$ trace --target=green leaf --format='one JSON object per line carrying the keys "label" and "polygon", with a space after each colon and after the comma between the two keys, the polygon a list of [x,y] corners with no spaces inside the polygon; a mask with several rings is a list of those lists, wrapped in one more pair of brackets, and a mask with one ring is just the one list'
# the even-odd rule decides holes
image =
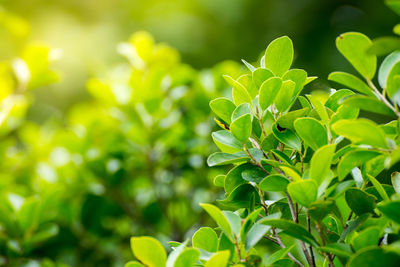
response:
{"label": "green leaf", "polygon": [[392,220],[398,224],[400,224],[400,201],[391,201],[393,202],[381,203],[378,206],[378,210],[382,212],[386,217]]}
{"label": "green leaf", "polygon": [[322,122],[322,123],[326,125],[328,123],[329,117],[327,111],[325,107],[317,97],[313,95],[307,95],[307,97],[310,101],[312,105],[318,114]]}
{"label": "green leaf", "polygon": [[315,181],[313,180],[301,180],[299,181],[293,182],[288,185],[287,189],[290,196],[300,204],[306,207],[307,207],[313,202],[317,199],[317,185]]}
{"label": "green leaf", "polygon": [[400,173],[398,172],[393,172],[391,176],[391,179],[393,187],[396,193],[400,193]]}
{"label": "green leaf", "polygon": [[400,260],[400,255],[396,254],[396,253],[391,251],[387,251],[380,247],[369,247],[371,248],[366,248],[359,251],[351,257],[349,261],[346,266],[351,267],[359,267],[363,266],[370,267],[383,267],[381,266],[390,267],[397,267]]}
{"label": "green leaf", "polygon": [[395,51],[386,57],[380,66],[378,73],[378,81],[381,88],[386,88],[387,84],[387,80],[390,72],[395,64],[399,62],[400,60],[400,51]]}
{"label": "green leaf", "polygon": [[283,230],[286,234],[310,244],[314,246],[318,246],[318,245],[314,237],[302,226],[291,221],[283,219],[273,219],[265,218],[267,219],[262,219],[258,221],[259,224],[263,224]]}
{"label": "green leaf", "polygon": [[373,40],[373,44],[367,49],[367,53],[373,54],[377,56],[381,56],[386,55],[396,50],[400,49],[400,38],[391,36],[385,36],[383,37],[379,37]]}
{"label": "green leaf", "polygon": [[292,63],[294,51],[293,50],[293,45],[291,39],[286,36],[278,38],[271,42],[268,46],[265,53],[265,67],[273,72],[276,76],[282,76],[290,67]]}
{"label": "green leaf", "polygon": [[346,177],[349,172],[354,168],[360,166],[370,160],[380,155],[381,155],[381,153],[377,151],[363,150],[354,150],[356,151],[351,151],[343,156],[338,165],[337,171],[338,173],[339,180],[341,180]]}
{"label": "green leaf", "polygon": [[246,60],[243,59],[241,60],[251,72],[253,72],[257,69],[255,67],[246,61]]}
{"label": "green leaf", "polygon": [[301,69],[292,69],[288,71],[287,71],[282,78],[284,81],[289,80],[293,81],[296,85],[293,94],[293,96],[297,96],[302,90],[305,84],[307,79],[307,72]]}
{"label": "green leaf", "polygon": [[230,251],[226,250],[222,251],[219,251],[212,256],[206,263],[204,266],[205,267],[226,267],[228,263],[230,255]]}
{"label": "green leaf", "polygon": [[237,140],[232,134],[231,132],[224,130],[219,130],[221,131],[214,132],[212,133],[212,137],[214,141],[217,146],[222,152],[229,153],[235,153],[240,151],[244,148],[243,147],[242,143]]}
{"label": "green leaf", "polygon": [[259,185],[260,189],[264,191],[276,192],[280,192],[285,191],[287,187],[290,182],[285,176],[278,174],[274,174],[268,176],[261,181]]}
{"label": "green leaf", "polygon": [[278,77],[272,77],[265,81],[261,86],[259,94],[259,104],[262,110],[264,110],[268,108],[273,102],[278,93],[281,88],[282,84],[282,79]]}
{"label": "green leaf", "polygon": [[190,267],[195,266],[195,264],[198,260],[200,256],[200,251],[194,248],[187,248],[180,253],[174,263],[173,267]]}
{"label": "green leaf", "polygon": [[325,106],[335,112],[337,111],[341,104],[343,99],[355,94],[353,91],[346,89],[341,89],[332,94],[328,99],[325,104]]}
{"label": "green leaf", "polygon": [[232,229],[230,224],[228,220],[225,216],[220,209],[213,205],[204,203],[201,203],[200,206],[209,214],[222,230],[226,233],[228,237],[231,237],[232,233]]}
{"label": "green leaf", "polygon": [[360,144],[370,145],[374,147],[388,148],[385,137],[384,131],[380,128],[373,122],[369,120],[365,119],[354,119],[352,120],[341,120],[333,124],[332,128],[335,133],[351,140],[353,143]]}
{"label": "green leaf", "polygon": [[331,144],[323,146],[322,147],[315,151],[311,160],[310,165],[310,178],[316,182],[318,186],[322,183],[327,176],[329,172],[336,146],[335,144]]}
{"label": "green leaf", "polygon": [[194,248],[198,248],[211,252],[216,252],[218,244],[218,237],[214,230],[212,228],[208,227],[203,227],[198,230],[195,233],[192,238],[192,244]]}
{"label": "green leaf", "polygon": [[248,232],[258,218],[258,217],[263,209],[264,208],[258,208],[250,213],[246,218],[243,223],[240,232],[240,239],[243,243],[245,241],[247,236]]}
{"label": "green leaf", "polygon": [[358,233],[353,236],[350,242],[354,249],[357,251],[364,248],[372,246],[376,246],[378,245],[381,232],[381,229],[378,227],[369,227]]}
{"label": "green leaf", "polygon": [[207,163],[209,167],[224,165],[248,161],[250,159],[247,155],[242,152],[234,153],[236,154],[230,154],[221,152],[217,152],[210,155],[207,160]]}
{"label": "green leaf", "polygon": [[376,205],[376,197],[365,192],[357,188],[349,188],[345,193],[345,198],[348,205],[355,214],[359,216],[365,213],[373,213],[373,211]]}
{"label": "green leaf", "polygon": [[367,175],[368,179],[369,179],[383,200],[389,200],[389,197],[386,192],[381,183],[374,177],[368,174]]}
{"label": "green leaf", "polygon": [[231,123],[231,116],[236,107],[235,104],[228,99],[226,98],[218,98],[213,100],[209,103],[211,110],[220,118],[224,121],[229,124]]}
{"label": "green leaf", "polygon": [[265,262],[265,266],[269,266],[286,256],[295,246],[295,244],[292,245],[285,248],[283,248],[277,251],[268,257]]}
{"label": "green leaf", "polygon": [[272,77],[274,77],[274,75],[270,70],[263,68],[257,68],[253,73],[253,77],[252,75],[253,81],[254,83],[257,88],[260,88],[263,83],[267,80]]}
{"label": "green leaf", "polygon": [[333,72],[328,76],[328,80],[330,80],[336,82],[345,86],[349,88],[357,91],[366,95],[373,96],[375,96],[371,88],[359,78],[351,74],[343,72]]}
{"label": "green leaf", "polygon": [[245,114],[238,118],[233,121],[230,126],[230,129],[234,137],[243,143],[246,143],[251,135],[252,129],[251,114]]}
{"label": "green leaf", "polygon": [[399,61],[395,63],[390,70],[388,77],[387,75],[386,86],[386,91],[389,97],[393,99],[398,92],[400,87],[399,86],[400,65],[400,61]]}
{"label": "green leaf", "polygon": [[289,147],[298,150],[296,151],[301,151],[301,142],[297,135],[295,133],[288,129],[278,130],[277,124],[275,122],[272,127],[272,131],[274,135],[279,141],[283,143]]}
{"label": "green leaf", "polygon": [[372,45],[372,41],[366,36],[360,33],[354,32],[349,32],[340,35],[336,40],[336,45],[339,51],[353,66],[361,75],[367,79],[371,79],[374,77],[376,69],[376,64],[377,60],[375,55],[366,53],[366,50]]}
{"label": "green leaf", "polygon": [[280,128],[284,128],[289,129],[293,131],[295,130],[294,127],[294,122],[297,118],[304,117],[309,112],[310,108],[304,108],[292,111],[291,111],[279,117],[276,122],[280,127]]}
{"label": "green leaf", "polygon": [[227,75],[223,75],[223,76],[229,85],[233,88],[232,93],[233,100],[235,104],[237,106],[243,103],[247,103],[251,104],[252,103],[252,99],[249,93],[245,87],[242,84],[235,80],[231,77]]}
{"label": "green leaf", "polygon": [[167,256],[164,248],[159,241],[151,237],[147,237],[131,237],[131,248],[133,253],[135,257],[145,265],[151,267],[158,267],[166,265]]}
{"label": "green leaf", "polygon": [[356,96],[351,96],[345,99],[342,103],[343,105],[347,105],[353,107],[370,112],[388,116],[392,117],[396,117],[396,114],[388,107],[385,104],[380,101],[375,97],[364,96],[358,95],[354,95]]}
{"label": "green leaf", "polygon": [[283,112],[287,110],[289,108],[292,101],[292,98],[296,85],[293,81],[289,80],[287,80],[283,82],[281,87],[274,101],[275,105],[278,110],[278,111]]}
{"label": "green leaf", "polygon": [[253,186],[247,183],[248,184],[242,184],[238,186],[223,200],[217,200],[218,203],[222,208],[235,210],[236,209],[245,208],[249,208],[252,204],[253,198],[258,203],[259,199],[258,193]]}
{"label": "green leaf", "polygon": [[224,187],[225,180],[226,176],[224,175],[218,175],[214,178],[213,182],[215,186],[220,187]]}
{"label": "green leaf", "polygon": [[[231,227],[232,231],[232,232],[236,237],[239,236],[241,227],[241,220],[240,216],[236,214],[231,211],[222,211],[223,214],[228,221]],[[248,185],[243,185],[246,186]]]}
{"label": "green leaf", "polygon": [[245,247],[246,251],[248,251],[256,245],[271,228],[272,227],[262,224],[255,223],[251,228],[248,233],[245,242]]}
{"label": "green leaf", "polygon": [[[308,211],[311,217],[312,218],[317,221],[322,221],[328,214],[332,213],[336,215],[334,211],[337,210],[337,207],[334,200],[330,199],[326,199],[328,200],[318,200],[314,202],[309,206]],[[339,214],[340,215],[340,212],[336,212]],[[341,218],[339,215],[338,217]]]}
{"label": "green leaf", "polygon": [[243,104],[238,105],[234,111],[233,112],[231,117],[231,121],[233,121],[242,116],[247,114],[251,113],[251,111],[250,104],[246,103],[241,103]]}
{"label": "green leaf", "polygon": [[324,127],[320,122],[313,118],[299,118],[294,122],[294,126],[296,130],[296,132],[304,142],[314,150],[316,151],[319,148],[327,144],[328,144],[328,138],[327,133]]}
{"label": "green leaf", "polygon": [[352,252],[351,248],[346,244],[340,243],[334,243],[330,244],[325,245],[327,246],[320,247],[317,249],[323,252],[327,252],[335,255],[339,257],[347,258],[351,257],[353,253]]}

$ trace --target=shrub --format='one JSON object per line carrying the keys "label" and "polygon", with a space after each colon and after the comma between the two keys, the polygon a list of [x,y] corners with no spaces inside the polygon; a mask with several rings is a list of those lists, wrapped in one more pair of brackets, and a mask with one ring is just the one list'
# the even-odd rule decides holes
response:
{"label": "shrub", "polygon": [[[331,73],[328,79],[349,89],[332,90],[329,94],[321,92],[304,96],[300,95],[302,88],[314,79],[301,69],[290,69],[293,59],[293,48],[291,40],[285,36],[270,42],[258,68],[245,62],[250,72],[235,79],[229,76],[223,76],[232,88],[232,98],[217,98],[209,103],[222,128],[211,135],[221,151],[209,155],[207,162],[210,167],[225,165],[233,166],[226,174],[215,177],[214,184],[225,189],[225,197],[216,201],[216,205],[200,204],[215,222],[216,228],[203,227],[197,230],[191,239],[181,243],[171,242],[172,251],[168,256],[160,243],[152,237],[131,237],[131,247],[137,261],[126,263],[130,266],[293,266],[397,266],[400,259],[399,240],[400,208],[399,195],[400,173],[393,171],[393,167],[399,160],[399,90],[400,58],[397,51],[386,57],[377,71],[377,56],[367,51],[373,43],[362,33],[349,32],[339,36],[336,41],[337,50],[350,62],[360,77],[344,72]],[[377,72],[379,88],[372,82]]]}

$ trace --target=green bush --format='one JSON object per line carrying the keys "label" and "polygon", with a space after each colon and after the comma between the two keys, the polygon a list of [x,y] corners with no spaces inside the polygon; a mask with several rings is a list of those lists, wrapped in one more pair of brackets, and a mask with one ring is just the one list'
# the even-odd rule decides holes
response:
{"label": "green bush", "polygon": [[[214,141],[221,151],[211,154],[207,159],[208,166],[234,165],[226,174],[217,176],[214,181],[216,185],[225,188],[225,197],[216,201],[217,206],[210,204],[200,204],[218,226],[214,229],[206,227],[198,229],[191,239],[191,248],[187,239],[184,243],[170,242],[173,249],[168,256],[158,241],[150,237],[131,237],[132,252],[140,262],[129,262],[125,266],[303,266],[397,266],[400,261],[399,238],[400,211],[399,192],[400,175],[391,168],[399,161],[399,90],[400,58],[397,51],[386,57],[377,71],[377,56],[366,51],[373,45],[369,38],[360,33],[349,32],[339,36],[336,41],[337,49],[351,64],[363,79],[345,72],[332,72],[328,79],[350,89],[331,90],[329,94],[320,92],[300,97],[303,87],[314,79],[301,69],[290,69],[293,59],[292,41],[286,36],[277,39],[270,43],[258,67],[245,63],[251,72],[236,79],[226,75],[225,79],[232,88],[232,98],[217,98],[210,102],[211,109],[224,126],[222,130],[212,133]],[[380,90],[371,82],[377,73]],[[380,115],[378,124],[372,120],[374,113]],[[391,174],[391,183],[386,177]]]}

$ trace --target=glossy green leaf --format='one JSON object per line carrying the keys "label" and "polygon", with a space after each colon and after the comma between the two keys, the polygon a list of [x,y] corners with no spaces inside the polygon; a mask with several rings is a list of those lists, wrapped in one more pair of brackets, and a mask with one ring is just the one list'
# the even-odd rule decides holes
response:
{"label": "glossy green leaf", "polygon": [[274,174],[268,176],[261,181],[259,185],[260,189],[264,191],[277,192],[279,192],[286,191],[287,185],[288,185],[290,181],[284,176],[279,174]]}
{"label": "glossy green leaf", "polygon": [[351,257],[349,261],[346,266],[351,267],[359,267],[363,266],[374,267],[383,267],[381,266],[390,267],[397,267],[400,260],[400,255],[396,254],[396,253],[391,251],[387,251],[380,247],[372,247],[370,248],[366,248],[359,251]]}
{"label": "glossy green leaf", "polygon": [[336,46],[339,51],[353,66],[362,76],[368,79],[372,79],[374,77],[376,69],[376,64],[377,60],[375,55],[367,53],[367,49],[372,45],[372,41],[366,36],[360,33],[354,32],[350,32],[339,35],[336,40]]}
{"label": "glossy green leaf", "polygon": [[228,263],[230,255],[230,251],[226,250],[222,251],[219,251],[212,256],[205,264],[204,267],[226,267]]}
{"label": "glossy green leaf", "polygon": [[151,267],[156,267],[165,266],[167,258],[164,248],[159,241],[151,237],[131,237],[131,248],[133,253],[137,259],[141,261],[145,265]]}
{"label": "glossy green leaf", "polygon": [[233,121],[230,126],[230,129],[234,137],[243,143],[246,143],[251,134],[252,131],[251,114],[245,114]]}
{"label": "glossy green leaf", "polygon": [[318,188],[316,182],[313,180],[300,180],[302,181],[298,181],[290,183],[287,188],[288,192],[293,199],[300,204],[306,207],[307,207],[313,202],[317,199],[317,190]]}
{"label": "glossy green leaf", "polygon": [[232,113],[231,120],[232,122],[238,118],[244,115],[251,113],[251,111],[250,104],[246,103],[241,103],[243,104],[238,105]]}
{"label": "glossy green leaf", "polygon": [[330,144],[328,145],[322,146],[322,147],[315,151],[311,160],[310,165],[310,178],[314,180],[317,184],[318,185],[320,185],[328,174],[329,172],[336,146],[335,144]]}
{"label": "glossy green leaf", "polygon": [[359,78],[351,74],[343,72],[333,72],[328,76],[328,80],[334,81],[347,87],[347,88],[355,90],[366,95],[373,96],[375,96],[371,88]]}
{"label": "glossy green leaf", "polygon": [[341,180],[354,168],[358,166],[360,166],[366,162],[380,155],[381,155],[381,153],[377,151],[361,150],[354,150],[356,151],[351,151],[343,156],[338,165],[338,166],[337,170],[339,179]]}
{"label": "glossy green leaf", "polygon": [[393,173],[392,173],[391,177],[391,181],[394,189],[396,193],[400,193],[400,174],[399,172],[395,172]]}
{"label": "glossy green leaf", "polygon": [[291,130],[294,131],[294,122],[297,118],[304,117],[309,112],[310,108],[304,108],[292,111],[291,111],[279,117],[276,122],[280,127],[281,128],[286,128]]}
{"label": "glossy green leaf", "polygon": [[245,247],[246,251],[247,251],[254,247],[263,237],[271,228],[271,227],[266,225],[255,223],[250,229],[247,234],[247,237],[245,241]]}
{"label": "glossy green leaf", "polygon": [[276,124],[275,123],[272,127],[272,131],[274,135],[278,140],[286,145],[291,148],[301,151],[301,142],[297,135],[289,129],[279,130]]}
{"label": "glossy green leaf", "polygon": [[307,79],[307,72],[301,69],[290,69],[292,70],[287,71],[282,78],[285,82],[285,80],[290,80],[294,82],[295,82],[296,85],[293,94],[293,96],[297,96],[302,90],[305,84]]}
{"label": "glossy green leaf", "polygon": [[386,36],[382,37],[379,37],[373,40],[373,44],[367,49],[367,53],[373,54],[377,56],[381,56],[386,55],[396,50],[400,50],[400,38],[392,36]]}
{"label": "glossy green leaf", "polygon": [[332,125],[332,129],[337,133],[335,134],[341,135],[349,139],[353,142],[357,144],[361,144],[370,145],[374,147],[386,148],[388,147],[385,139],[385,135],[382,129],[378,127],[375,123],[369,120],[365,119],[355,119],[353,120],[343,120],[339,121]]}
{"label": "glossy green leaf", "polygon": [[376,200],[375,196],[369,194],[357,188],[349,188],[345,193],[345,198],[348,205],[354,212],[356,214],[360,216],[361,215],[365,213],[373,213],[373,211],[376,205]]}
{"label": "glossy green leaf", "polygon": [[379,242],[381,231],[382,230],[378,227],[370,227],[362,231],[353,236],[353,237],[350,242],[354,249],[357,251],[364,248],[372,246],[377,246]]}
{"label": "glossy green leaf", "polygon": [[397,201],[388,202],[384,203],[380,203],[378,206],[378,210],[382,212],[386,217],[392,220],[398,224],[400,224],[400,201],[397,200]]}
{"label": "glossy green leaf", "polygon": [[252,103],[252,99],[249,93],[245,87],[242,84],[235,80],[231,77],[227,75],[222,76],[224,77],[227,82],[232,88],[232,93],[233,103],[234,101],[235,105],[239,105],[243,103]]}
{"label": "glossy green leaf", "polygon": [[207,227],[203,227],[198,230],[195,233],[192,238],[192,243],[193,247],[202,249],[206,251],[212,252],[216,252],[218,244],[218,237],[214,230],[211,228]]}
{"label": "glossy green leaf", "polygon": [[293,81],[289,80],[285,80],[287,81],[283,81],[282,85],[274,101],[275,105],[278,110],[278,111],[283,112],[287,110],[290,106],[292,99],[292,98],[296,85]]}
{"label": "glossy green leaf", "polygon": [[244,148],[243,147],[242,143],[237,140],[232,134],[231,132],[224,130],[219,130],[221,131],[214,132],[212,133],[212,137],[215,143],[222,152],[229,153],[235,153],[240,151]]}
{"label": "glossy green leaf", "polygon": [[217,152],[212,154],[208,157],[207,162],[208,166],[212,167],[213,166],[217,166],[230,164],[242,162],[245,162],[249,160],[249,157],[242,152],[234,153],[236,154],[230,154],[221,152]]}
{"label": "glossy green leaf", "polygon": [[182,252],[180,253],[174,263],[173,267],[190,267],[195,266],[195,265],[198,260],[200,256],[200,251],[194,248],[187,248]]}
{"label": "glossy green leaf", "polygon": [[259,88],[260,88],[263,83],[267,80],[272,77],[274,77],[274,75],[270,70],[263,68],[257,68],[253,73],[252,75],[253,81],[256,87]]}
{"label": "glossy green leaf", "polygon": [[343,99],[355,94],[353,91],[346,89],[342,89],[337,91],[331,95],[330,96],[324,105],[333,111],[336,112],[342,103]]}
{"label": "glossy green leaf", "polygon": [[225,216],[220,209],[213,205],[204,203],[201,203],[200,205],[213,219],[224,232],[229,236],[231,236],[232,232],[232,230],[231,226],[229,222]]}
{"label": "glossy green leaf", "polygon": [[210,103],[210,107],[213,112],[224,121],[229,124],[231,123],[231,116],[236,107],[235,104],[228,99],[226,98],[219,98],[212,100]]}
{"label": "glossy green leaf", "polygon": [[262,110],[264,110],[268,108],[273,102],[278,93],[281,88],[282,84],[282,79],[278,77],[272,77],[267,80],[261,85],[259,95],[259,104]]}
{"label": "glossy green leaf", "polygon": [[327,133],[324,127],[320,122],[313,118],[299,118],[294,122],[294,126],[296,130],[296,132],[305,143],[307,145],[311,147],[315,151],[319,148],[323,146],[328,144],[328,140]]}
{"label": "glossy green leaf", "polygon": [[259,224],[263,224],[283,230],[284,232],[285,233],[297,239],[301,240],[314,246],[318,245],[314,237],[302,226],[291,221],[283,219],[270,219],[266,218],[268,219],[262,219],[258,221]]}
{"label": "glossy green leaf", "polygon": [[316,96],[312,95],[307,95],[307,97],[318,114],[320,118],[322,123],[326,125],[328,123],[329,117],[328,113],[325,107],[320,100]]}
{"label": "glossy green leaf", "polygon": [[382,185],[376,178],[368,174],[367,175],[367,176],[369,180],[373,185],[382,199],[385,200],[389,200],[389,197]]}
{"label": "glossy green leaf", "polygon": [[399,82],[400,68],[400,61],[397,61],[392,67],[390,70],[386,80],[386,91],[389,97],[393,99],[399,91],[400,86]]}
{"label": "glossy green leaf", "polygon": [[387,84],[387,80],[390,72],[394,65],[400,61],[400,51],[396,51],[387,56],[384,60],[380,66],[378,73],[378,81],[381,88],[386,88]]}
{"label": "glossy green leaf", "polygon": [[375,97],[357,95],[355,96],[351,96],[345,99],[342,103],[343,105],[347,105],[366,111],[392,117],[396,117],[396,115],[392,110],[379,100]]}
{"label": "glossy green leaf", "polygon": [[294,50],[293,49],[293,44],[289,37],[285,36],[278,38],[271,42],[268,46],[265,53],[265,67],[273,72],[276,76],[282,76],[290,67],[292,63],[293,59]]}
{"label": "glossy green leaf", "polygon": [[131,262],[127,262],[124,266],[125,267],[145,267],[144,265],[139,262],[135,261],[129,261]]}

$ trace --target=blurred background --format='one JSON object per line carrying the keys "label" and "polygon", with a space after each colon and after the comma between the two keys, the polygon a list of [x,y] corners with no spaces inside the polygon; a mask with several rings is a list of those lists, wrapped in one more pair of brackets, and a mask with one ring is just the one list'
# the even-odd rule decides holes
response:
{"label": "blurred background", "polygon": [[330,72],[338,70],[354,72],[335,47],[335,38],[345,31],[360,31],[372,38],[390,34],[399,17],[379,0],[168,0],[2,0],[0,4],[0,101],[0,241],[0,266],[120,266],[132,257],[129,247],[129,238],[133,235],[154,235],[166,245],[167,240],[181,241],[207,220],[197,203],[213,201],[222,191],[212,183],[221,170],[207,167],[204,161],[215,148],[210,135],[216,126],[208,106],[209,100],[224,95],[230,90],[220,76],[226,74],[236,77],[245,72],[239,61],[257,62],[269,42],[282,35],[288,35],[294,41],[295,53],[294,66],[307,70],[309,75],[321,77],[306,90],[330,88],[325,79]]}

